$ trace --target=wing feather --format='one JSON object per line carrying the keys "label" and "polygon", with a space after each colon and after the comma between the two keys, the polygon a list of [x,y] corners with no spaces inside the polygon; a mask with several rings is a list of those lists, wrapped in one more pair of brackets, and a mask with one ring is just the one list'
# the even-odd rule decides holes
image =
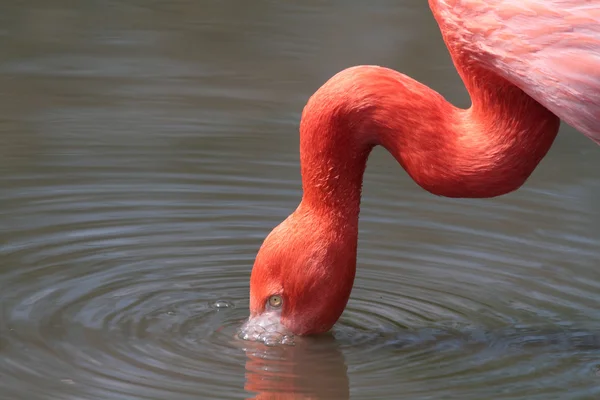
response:
{"label": "wing feather", "polygon": [[600,0],[430,0],[431,7],[447,39],[456,40],[456,45],[480,63],[519,87],[567,123],[600,144]]}

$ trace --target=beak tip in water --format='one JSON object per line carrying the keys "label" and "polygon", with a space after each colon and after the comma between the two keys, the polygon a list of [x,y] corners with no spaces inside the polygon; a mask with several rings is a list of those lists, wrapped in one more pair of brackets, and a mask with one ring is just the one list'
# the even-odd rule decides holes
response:
{"label": "beak tip in water", "polygon": [[294,345],[294,335],[283,326],[280,321],[280,314],[277,312],[265,312],[265,313],[249,318],[238,331],[237,336],[239,339],[256,342],[260,342],[267,346],[288,345]]}

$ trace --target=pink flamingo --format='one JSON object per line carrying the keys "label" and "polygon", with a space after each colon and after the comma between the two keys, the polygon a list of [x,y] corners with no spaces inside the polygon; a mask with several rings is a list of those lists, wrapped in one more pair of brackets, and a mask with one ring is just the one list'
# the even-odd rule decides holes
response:
{"label": "pink flamingo", "polygon": [[526,180],[552,145],[562,119],[600,145],[600,0],[428,0],[454,63],[472,99],[470,109],[456,108],[435,91],[396,71],[376,66],[357,66],[339,72],[314,93],[303,110],[300,128],[300,150],[303,196],[298,208],[267,236],[257,255],[250,280],[250,318],[242,330],[246,338],[261,340],[259,333],[270,324],[298,335],[314,334],[328,331],[341,315],[348,301],[355,277],[359,210],[363,175],[369,154],[375,145],[383,145],[419,185],[437,196],[483,198],[501,195],[518,189]]}

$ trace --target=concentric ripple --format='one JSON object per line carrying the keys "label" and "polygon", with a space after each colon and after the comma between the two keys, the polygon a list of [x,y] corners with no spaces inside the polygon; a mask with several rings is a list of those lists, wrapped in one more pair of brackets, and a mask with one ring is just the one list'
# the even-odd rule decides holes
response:
{"label": "concentric ripple", "polygon": [[[236,338],[236,333],[248,316],[248,278],[255,253],[266,233],[294,207],[300,197],[296,180],[276,178],[271,163],[251,162],[227,140],[212,139],[213,150],[180,148],[176,158],[161,156],[159,144],[130,149],[131,168],[124,165],[122,174],[111,169],[121,158],[120,152],[102,155],[106,167],[92,157],[77,160],[85,166],[73,172],[74,159],[60,159],[36,173],[7,178],[2,198],[10,207],[3,218],[0,279],[2,302],[0,341],[2,394],[12,399],[135,399],[244,398],[255,393],[268,397],[269,392],[293,398],[389,398],[400,391],[410,399],[442,398],[449,393],[460,399],[488,398],[492,392],[505,399],[583,398],[600,394],[600,336],[600,281],[597,271],[598,245],[585,221],[588,210],[558,197],[527,188],[515,196],[486,202],[442,201],[417,190],[406,190],[401,196],[388,188],[407,186],[385,170],[397,167],[393,160],[376,161],[367,174],[360,236],[357,280],[347,310],[331,333],[317,338],[294,338],[294,346],[270,347]],[[292,149],[274,161],[283,175],[294,175],[297,165]],[[234,157],[255,169],[250,173],[225,162]],[[160,161],[160,171],[143,167],[147,160]]]}
{"label": "concentric ripple", "polygon": [[[247,283],[240,277],[247,276],[247,261],[229,253],[226,244],[212,245],[198,241],[199,248],[222,259],[219,263],[201,259],[201,254],[189,255],[191,248],[162,245],[170,251],[162,259],[152,247],[146,260],[140,261],[136,246],[127,247],[132,256],[108,257],[96,261],[98,254],[115,255],[126,249],[110,246],[89,246],[88,250],[78,251],[59,261],[39,255],[47,264],[29,271],[20,270],[3,279],[3,293],[11,293],[3,300],[4,342],[3,358],[0,367],[2,375],[10,377],[6,391],[17,393],[24,377],[35,387],[45,390],[50,386],[64,385],[67,392],[87,398],[106,398],[115,395],[160,398],[161,394],[174,398],[218,392],[230,397],[241,391],[244,355],[230,344],[233,332],[247,314]],[[16,261],[40,249],[28,247],[10,255],[9,259]],[[223,271],[221,262],[227,264],[227,271]]]}
{"label": "concentric ripple", "polygon": [[[93,157],[60,159],[36,175],[24,174],[20,180],[5,180],[7,189],[1,192],[2,200],[11,205],[11,211],[2,217],[0,260],[0,291],[2,298],[0,333],[0,374],[2,378],[2,394],[14,399],[177,398],[242,398],[248,394],[244,388],[246,355],[235,339],[235,333],[248,315],[248,284],[250,268],[270,214],[297,192],[284,182],[272,190],[257,190],[258,178],[222,175],[217,161],[233,154],[201,149],[189,154],[189,160],[162,160],[165,164],[184,163],[192,173],[171,173],[167,167],[156,173],[144,171],[144,160],[159,159],[152,146],[132,148],[129,160],[135,165],[121,175],[110,169],[122,159],[120,153],[102,154],[102,161]],[[73,170],[71,165],[81,161],[90,165]],[[199,166],[203,169],[199,176],[192,171]],[[227,145],[222,142],[221,151],[227,151]]]}

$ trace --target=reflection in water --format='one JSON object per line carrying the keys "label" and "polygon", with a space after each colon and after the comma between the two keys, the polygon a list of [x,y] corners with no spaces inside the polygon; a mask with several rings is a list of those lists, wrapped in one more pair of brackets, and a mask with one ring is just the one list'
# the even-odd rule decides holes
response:
{"label": "reflection in water", "polygon": [[266,234],[295,208],[301,196],[298,168],[298,119],[308,96],[328,78],[346,66],[369,63],[393,67],[435,88],[460,107],[468,101],[424,0],[367,2],[358,0],[304,1],[207,1],[70,3],[39,1],[7,3],[0,14],[0,87],[0,400],[139,400],[240,399],[257,395],[269,398],[398,399],[529,400],[600,398],[600,352],[593,339],[600,330],[600,176],[600,148],[565,126],[550,153],[524,187],[511,195],[488,200],[439,199],[419,189],[381,148],[371,155],[365,179],[359,239],[357,279],[347,309],[331,335],[284,349],[263,348],[231,339],[248,315],[248,280],[253,259]]}
{"label": "reflection in water", "polygon": [[333,335],[324,335],[317,338],[298,339],[295,346],[288,346],[268,347],[256,342],[245,342],[244,346],[248,357],[246,364],[246,380],[245,389],[250,392],[258,393],[255,399],[349,399],[349,381],[344,357]]}

